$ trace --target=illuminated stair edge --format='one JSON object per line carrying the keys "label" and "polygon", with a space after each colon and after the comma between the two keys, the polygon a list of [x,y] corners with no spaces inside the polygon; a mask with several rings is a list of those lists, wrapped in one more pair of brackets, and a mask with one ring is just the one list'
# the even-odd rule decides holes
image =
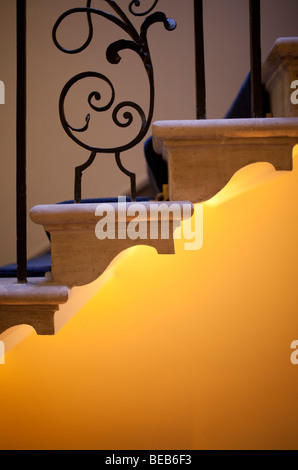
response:
{"label": "illuminated stair edge", "polygon": [[0,335],[6,330],[17,325],[28,325],[33,327],[38,334],[43,335],[51,335],[55,333],[54,320],[54,315],[59,310],[59,306],[66,303],[69,297],[69,290],[66,286],[53,284],[50,279],[44,278],[35,278],[29,279],[27,284],[18,284],[16,279],[1,279],[0,286]]}

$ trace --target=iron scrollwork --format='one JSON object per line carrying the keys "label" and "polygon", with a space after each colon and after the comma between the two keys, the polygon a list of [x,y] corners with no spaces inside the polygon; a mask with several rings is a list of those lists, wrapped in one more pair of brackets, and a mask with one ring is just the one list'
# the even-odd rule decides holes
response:
{"label": "iron scrollwork", "polygon": [[[53,40],[56,47],[64,53],[71,54],[77,54],[87,49],[92,41],[94,32],[92,19],[93,15],[99,16],[112,22],[124,31],[131,39],[121,39],[109,45],[106,51],[106,59],[111,64],[118,64],[121,60],[120,52],[124,50],[129,49],[136,52],[143,62],[148,77],[150,93],[149,109],[147,115],[139,105],[131,101],[124,101],[115,106],[116,95],[115,89],[111,81],[104,75],[98,72],[84,72],[75,76],[68,81],[61,92],[59,103],[59,112],[62,125],[65,131],[73,141],[90,152],[89,159],[82,165],[75,168],[75,193],[74,198],[76,203],[81,203],[81,184],[83,171],[87,169],[93,162],[98,154],[103,153],[114,154],[119,169],[130,178],[132,200],[136,199],[136,175],[124,167],[121,161],[121,153],[132,148],[141,142],[147,133],[152,122],[155,96],[153,67],[147,37],[148,28],[155,23],[162,22],[166,30],[171,31],[176,28],[176,22],[161,12],[153,12],[159,0],[154,0],[152,6],[145,11],[140,11],[141,0],[131,0],[128,6],[129,13],[136,17],[146,17],[140,28],[140,34],[136,29],[126,14],[114,0],[104,0],[112,9],[115,14],[100,10],[92,7],[92,0],[87,0],[86,6],[68,10],[60,16],[53,28]],[[110,98],[107,104],[100,106],[101,96],[99,91],[92,91],[88,97],[88,103],[91,109],[96,112],[104,112],[113,108],[112,117],[114,124],[121,128],[129,127],[134,122],[134,112],[140,117],[141,127],[136,137],[126,144],[118,147],[108,148],[103,148],[91,146],[80,140],[79,135],[87,131],[91,120],[91,113],[86,114],[84,127],[78,128],[71,126],[67,120],[65,112],[65,100],[71,88],[85,78],[95,78],[105,83],[110,90]],[[89,30],[87,38],[83,45],[75,49],[66,49],[62,47],[57,38],[57,32],[62,22],[72,15],[79,13],[86,15]]]}

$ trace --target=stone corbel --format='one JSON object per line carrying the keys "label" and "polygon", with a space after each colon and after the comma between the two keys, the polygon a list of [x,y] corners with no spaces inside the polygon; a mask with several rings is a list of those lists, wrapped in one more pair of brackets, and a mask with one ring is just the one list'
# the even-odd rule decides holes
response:
{"label": "stone corbel", "polygon": [[153,149],[168,162],[169,172],[169,184],[170,200],[188,200],[194,203],[199,203],[209,200],[225,187],[235,173],[242,168],[253,163],[266,162],[272,164],[276,171],[291,171],[293,167],[292,156],[294,147],[298,142],[298,118],[236,119],[214,120],[178,121],[165,121],[155,122],[153,126]]}
{"label": "stone corbel", "polygon": [[[137,216],[140,232],[147,236],[142,239],[131,239],[128,234],[129,224],[135,219],[135,215],[131,216],[135,203],[126,203],[127,216],[122,210],[121,204],[115,203],[101,205],[97,204],[49,205],[34,207],[30,213],[31,220],[37,224],[42,225],[51,236],[52,278],[53,282],[69,286],[69,287],[86,285],[97,279],[120,253],[129,248],[140,245],[145,245],[155,248],[159,254],[175,254],[174,239],[174,228],[179,227],[183,218],[187,218],[183,212],[183,205],[188,204],[191,208],[190,216],[193,211],[192,204],[184,202],[178,202],[174,205],[179,209],[175,215],[170,209],[173,203],[165,202],[161,203],[153,202],[141,202],[142,213]],[[103,215],[104,211],[108,220],[110,220],[113,228],[113,219],[115,232],[105,239],[99,239],[96,234],[96,228]],[[159,227],[157,237],[151,237],[150,227],[159,225],[165,217],[169,224],[169,235],[166,239],[162,235]],[[161,214],[153,211],[162,204],[165,211]]]}
{"label": "stone corbel", "polygon": [[9,328],[19,325],[28,325],[34,328],[38,335],[51,335],[55,333],[54,320],[54,315],[59,310],[59,306],[68,302],[69,292],[67,287],[63,285],[53,285],[51,281],[46,278],[30,279],[28,283],[24,284],[18,284],[16,279],[2,279],[0,286],[0,335]]}

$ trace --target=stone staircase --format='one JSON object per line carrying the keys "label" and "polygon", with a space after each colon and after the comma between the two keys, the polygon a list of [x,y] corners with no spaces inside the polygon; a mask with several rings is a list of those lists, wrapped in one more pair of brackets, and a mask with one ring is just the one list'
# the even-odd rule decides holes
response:
{"label": "stone staircase", "polygon": [[[270,98],[272,117],[264,119],[241,119],[194,121],[176,121],[156,122],[152,128],[154,149],[168,162],[170,201],[178,201],[178,205],[185,201],[201,203],[215,196],[230,180],[237,171],[248,165],[259,162],[269,162],[276,171],[292,171],[292,149],[298,142],[298,106],[291,102],[291,83],[298,79],[298,38],[282,38],[277,40],[263,67],[263,81]],[[162,254],[174,254],[173,227],[179,225],[181,221],[171,217],[170,237],[165,241],[159,232],[157,239],[138,240],[124,239],[120,236],[107,240],[100,240],[95,237],[96,215],[96,205],[88,204],[73,205],[37,206],[31,210],[31,220],[42,226],[51,235],[52,271],[45,278],[29,279],[28,284],[20,285],[13,279],[0,279],[0,341],[5,342],[6,351],[24,336],[24,328],[18,325],[30,325],[39,334],[54,334],[95,294],[111,271],[106,269],[122,251],[140,244],[147,244]],[[116,225],[126,231],[131,220],[122,221],[119,215],[118,204],[110,206],[116,214]],[[146,212],[139,221],[141,226],[147,223],[150,217],[150,207],[157,203],[152,201],[145,204]],[[160,225],[162,221],[159,215],[154,222]]]}

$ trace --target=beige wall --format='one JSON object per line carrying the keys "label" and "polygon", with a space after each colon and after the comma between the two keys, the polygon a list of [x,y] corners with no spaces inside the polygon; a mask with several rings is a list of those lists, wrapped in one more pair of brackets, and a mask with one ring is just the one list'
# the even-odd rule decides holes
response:
{"label": "beige wall", "polygon": [[[105,64],[104,53],[107,45],[123,36],[116,27],[111,27],[108,21],[98,19],[94,20],[95,34],[93,42],[86,53],[70,57],[56,50],[51,40],[52,27],[59,15],[67,9],[84,5],[84,0],[28,0],[28,208],[38,204],[54,203],[73,197],[73,181],[74,167],[84,162],[88,157],[88,153],[74,144],[66,135],[61,127],[58,115],[58,104],[59,94],[66,81],[77,73],[91,69],[105,73],[115,84],[117,96],[134,100],[146,108],[147,103],[146,78],[138,60],[132,52],[123,53],[122,63],[116,66]],[[205,0],[206,71],[207,79],[208,118],[222,118],[229,107],[249,69],[248,0]],[[192,0],[159,0],[160,9],[178,21],[177,31],[170,33],[164,30],[162,25],[153,25],[149,35],[156,76],[156,107],[154,120],[167,119],[190,119],[195,117],[195,96]],[[0,106],[0,133],[1,177],[0,194],[1,228],[0,265],[15,260],[15,47],[15,2],[8,0],[0,0],[0,78],[6,85],[6,104]],[[297,35],[298,0],[262,0],[263,28],[262,40],[263,58],[267,55],[276,37]],[[127,192],[129,185],[127,178],[117,171],[112,156],[100,156],[84,179],[83,197],[115,196]],[[77,15],[73,23],[67,23],[63,37],[70,48],[80,44],[86,35],[85,22]],[[126,166],[137,173],[139,184],[146,180],[146,169],[143,156],[142,145],[122,157]],[[46,235],[29,221],[29,256],[47,247]],[[118,138],[113,127],[109,131],[102,122],[98,132],[94,137],[98,145],[114,142]],[[80,127],[87,112],[84,103],[84,112],[78,113],[78,108],[72,108],[74,119],[73,125]],[[94,0],[94,7],[104,8],[104,1]],[[128,0],[119,3],[127,5]],[[145,5],[152,3],[146,0]]]}

